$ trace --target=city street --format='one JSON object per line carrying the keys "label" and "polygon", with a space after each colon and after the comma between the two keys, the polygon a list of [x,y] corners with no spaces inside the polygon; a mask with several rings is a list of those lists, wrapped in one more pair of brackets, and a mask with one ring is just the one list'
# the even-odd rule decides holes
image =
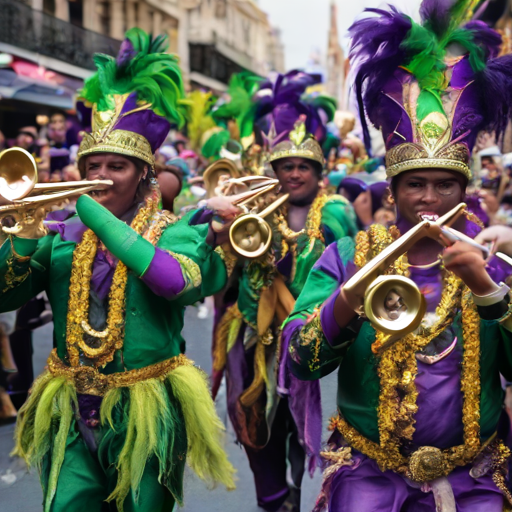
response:
{"label": "city street", "polygon": [[[186,512],[257,512],[262,509],[257,508],[252,476],[243,449],[236,444],[233,432],[227,419],[224,394],[217,399],[217,407],[221,418],[227,425],[226,443],[230,459],[237,469],[238,473],[237,489],[231,493],[221,488],[210,491],[188,468],[185,479],[185,505],[181,511]],[[12,438],[14,425],[0,426],[0,512],[40,512],[42,495],[36,470],[27,473],[21,460],[9,458],[9,453],[13,445]],[[208,314],[206,318],[198,318],[198,307],[191,307],[186,311],[184,336],[187,341],[187,355],[207,372],[211,369],[210,351],[212,316],[212,304],[208,301]],[[37,373],[43,369],[46,357],[51,349],[51,341],[52,325],[50,324],[34,331],[34,355]],[[324,425],[327,425],[329,416],[334,412],[336,381],[335,375],[331,375],[322,381],[322,394]],[[311,510],[321,483],[321,476],[318,470],[314,478],[305,477],[303,485],[302,512]]]}

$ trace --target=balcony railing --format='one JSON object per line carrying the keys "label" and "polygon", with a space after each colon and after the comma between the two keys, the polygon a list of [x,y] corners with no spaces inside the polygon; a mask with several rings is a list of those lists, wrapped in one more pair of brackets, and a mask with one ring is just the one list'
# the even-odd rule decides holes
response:
{"label": "balcony railing", "polygon": [[94,70],[93,55],[98,52],[116,55],[119,49],[121,42],[98,33],[81,28],[39,11],[34,10],[24,3],[14,0],[0,0],[0,42],[8,44],[62,61],[82,68]]}

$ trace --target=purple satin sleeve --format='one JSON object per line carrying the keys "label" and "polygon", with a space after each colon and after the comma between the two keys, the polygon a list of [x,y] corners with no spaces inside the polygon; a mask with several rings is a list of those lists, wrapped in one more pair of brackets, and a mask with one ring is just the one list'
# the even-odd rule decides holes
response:
{"label": "purple satin sleeve", "polygon": [[323,332],[327,340],[331,346],[336,346],[336,342],[342,330],[335,320],[334,309],[335,302],[340,293],[340,289],[338,289],[325,301],[321,310],[320,317]]}
{"label": "purple satin sleeve", "polygon": [[204,207],[197,210],[192,217],[189,222],[190,225],[206,224],[212,221],[213,215],[213,211]]}
{"label": "purple satin sleeve", "polygon": [[159,248],[156,248],[155,254],[147,270],[142,277],[143,282],[157,295],[170,299],[175,297],[184,289],[186,284],[182,272],[180,263],[171,255]]}

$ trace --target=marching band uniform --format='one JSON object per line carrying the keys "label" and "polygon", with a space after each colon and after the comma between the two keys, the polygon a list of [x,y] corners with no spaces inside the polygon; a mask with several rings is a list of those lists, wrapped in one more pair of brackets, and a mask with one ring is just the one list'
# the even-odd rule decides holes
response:
{"label": "marching band uniform", "polygon": [[[44,289],[52,306],[54,321],[54,347],[44,373],[36,380],[28,400],[21,410],[17,427],[15,453],[40,469],[45,512],[67,510],[79,511],[122,510],[155,512],[172,510],[175,502],[182,503],[185,460],[206,482],[218,481],[233,489],[233,470],[221,445],[222,424],[217,416],[204,374],[184,355],[185,343],[181,335],[185,306],[224,287],[227,272],[221,258],[205,240],[209,225],[193,226],[158,208],[159,194],[156,185],[142,187],[132,207],[119,219],[87,195],[77,201],[77,215],[54,225],[48,234],[38,239],[11,236],[0,249],[0,310],[17,309]],[[175,56],[164,53],[167,46],[165,38],[152,38],[138,28],[128,32],[117,59],[102,54],[94,57],[99,72],[87,81],[81,95],[93,108],[93,132],[84,136],[78,155],[81,170],[88,154],[113,153],[135,158],[152,168],[155,152],[167,135],[171,122],[181,124],[184,93],[182,78]]]}
{"label": "marching band uniform", "polygon": [[[316,380],[338,369],[338,415],[332,421],[333,436],[323,455],[327,463],[323,486],[315,509],[336,512],[500,511],[512,498],[506,483],[510,451],[504,443],[510,427],[501,424],[503,396],[499,373],[508,379],[512,371],[511,307],[505,284],[498,293],[485,298],[474,296],[462,280],[438,264],[428,268],[410,268],[405,255],[399,257],[387,273],[399,275],[410,274],[427,300],[427,312],[419,329],[386,346],[386,335],[360,316],[342,329],[335,320],[334,305],[344,282],[409,228],[399,213],[397,226],[391,229],[375,225],[357,235],[355,243],[346,237],[329,246],[316,263],[282,332],[283,350],[288,350],[288,367],[300,379]],[[501,38],[483,23],[473,21],[460,28],[474,2],[425,0],[421,8],[423,24],[419,25],[392,7],[389,11],[371,9],[376,15],[354,23],[352,52],[357,96],[372,123],[382,129],[387,150],[386,165],[392,187],[396,176],[410,170],[442,169],[468,180],[470,153],[479,130],[489,126],[502,129],[510,103],[511,58],[495,59]],[[491,259],[487,272],[496,284],[506,280],[512,268]],[[475,225],[468,219],[465,232],[474,232]]]}
{"label": "marching band uniform", "polygon": [[[339,196],[327,196],[321,188],[309,210],[305,227],[299,232],[294,232],[288,227],[286,205],[277,210],[270,222],[272,229],[272,244],[268,254],[262,258],[245,263],[239,283],[238,301],[228,309],[217,325],[214,352],[214,371],[225,370],[227,386],[228,411],[238,439],[247,452],[254,476],[259,505],[268,510],[276,510],[290,492],[286,479],[287,457],[291,464],[295,488],[300,488],[304,467],[305,451],[311,454],[311,449],[304,437],[305,404],[295,407],[296,395],[280,399],[279,394],[289,394],[287,377],[282,378],[283,386],[279,387],[277,369],[281,349],[279,331],[280,324],[291,310],[311,268],[329,243],[346,236],[353,236],[356,230],[353,210],[346,200]],[[324,159],[320,145],[305,132],[304,124],[299,123],[288,139],[276,145],[270,154],[270,163],[285,157],[303,158],[323,165]],[[321,414],[319,407],[319,388],[311,392],[307,405],[318,399],[314,405],[316,414]]]}

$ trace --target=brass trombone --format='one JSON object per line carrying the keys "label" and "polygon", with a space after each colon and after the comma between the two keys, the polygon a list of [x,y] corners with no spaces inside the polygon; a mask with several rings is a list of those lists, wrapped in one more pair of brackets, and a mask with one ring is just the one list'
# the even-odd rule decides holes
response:
{"label": "brass trombone", "polygon": [[42,207],[49,210],[53,209],[63,204],[69,199],[94,190],[104,189],[114,184],[111,180],[103,180],[81,181],[41,184],[37,183],[37,165],[32,155],[22,148],[11,148],[0,152],[0,196],[12,203],[4,206],[0,206],[0,219],[6,216],[13,216],[18,220],[27,220],[33,217],[36,210]]}
{"label": "brass trombone", "polygon": [[206,168],[203,174],[203,181],[207,193],[205,197],[210,198],[218,195],[218,187],[222,185],[222,183],[231,178],[240,178],[240,172],[233,161],[224,158],[216,161]]}
{"label": "brass trombone", "polygon": [[365,315],[375,328],[395,338],[403,336],[418,328],[424,316],[426,309],[426,302],[417,285],[410,279],[402,276],[390,275],[383,275],[393,262],[412,247],[419,240],[427,236],[436,240],[444,245],[443,237],[452,243],[458,240],[466,242],[480,249],[486,257],[490,253],[487,248],[476,243],[472,239],[450,227],[462,214],[466,207],[466,203],[462,203],[435,221],[423,220],[377,255],[344,284],[342,288],[346,300],[352,309],[361,316]]}
{"label": "brass trombone", "polygon": [[289,195],[285,194],[279,197],[258,213],[260,206],[258,200],[271,193],[275,192],[279,185],[279,180],[263,176],[249,176],[240,178],[232,178],[220,183],[222,195],[227,196],[237,196],[233,203],[243,209],[243,213],[238,216],[230,227],[229,234],[230,243],[234,252],[243,258],[252,259],[259,258],[267,252],[272,242],[272,231],[268,223],[264,219],[287,201]]}

